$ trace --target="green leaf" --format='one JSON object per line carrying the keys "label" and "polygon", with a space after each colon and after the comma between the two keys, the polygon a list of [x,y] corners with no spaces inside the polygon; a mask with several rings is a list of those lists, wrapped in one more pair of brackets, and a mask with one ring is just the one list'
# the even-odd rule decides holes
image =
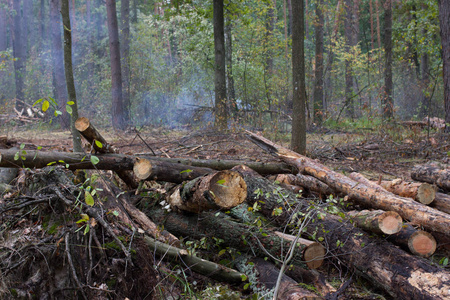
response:
{"label": "green leaf", "polygon": [[70,106],[75,104],[75,102],[73,101],[69,101],[68,100],[67,105],[71,105]]}
{"label": "green leaf", "polygon": [[90,228],[89,223],[88,225],[87,223],[84,231],[84,235],[85,235],[89,232]]}
{"label": "green leaf", "polygon": [[98,164],[99,162],[99,158],[96,156],[92,155],[90,158],[91,163],[94,165]]}
{"label": "green leaf", "polygon": [[50,104],[48,100],[45,100],[42,104],[42,111],[45,112],[47,111],[50,106]]}
{"label": "green leaf", "polygon": [[114,210],[112,213],[113,215],[117,217],[118,215],[119,217],[119,215],[118,211]]}
{"label": "green leaf", "polygon": [[220,256],[226,253],[226,249],[221,249],[223,250],[219,251],[218,256]]}
{"label": "green leaf", "polygon": [[72,107],[68,105],[66,105],[66,110],[69,115],[72,115]]}
{"label": "green leaf", "polygon": [[14,157],[14,160],[19,160],[20,155],[19,152],[17,152]]}
{"label": "green leaf", "polygon": [[226,182],[225,181],[223,178],[222,180],[218,180],[217,183],[217,184],[222,185]]}
{"label": "green leaf", "polygon": [[247,276],[244,274],[242,274],[241,277],[242,281],[246,281],[247,280]]}
{"label": "green leaf", "polygon": [[34,107],[36,105],[40,103],[44,100],[44,98],[40,98],[42,99],[39,99],[36,101],[35,102],[32,106]]}
{"label": "green leaf", "polygon": [[20,148],[22,151],[25,147],[25,145],[23,142],[20,146]]}
{"label": "green leaf", "polygon": [[103,144],[99,141],[98,140],[94,140],[95,146],[96,146],[101,149],[103,148]]}
{"label": "green leaf", "polygon": [[93,197],[90,192],[86,191],[85,192],[85,203],[90,206],[93,206],[94,205],[94,201]]}
{"label": "green leaf", "polygon": [[50,162],[46,165],[49,166],[50,166],[56,163],[56,161],[52,162]]}
{"label": "green leaf", "polygon": [[62,112],[59,110],[55,110],[54,112],[54,116],[62,115]]}
{"label": "green leaf", "polygon": [[250,287],[250,283],[248,283],[244,285],[243,289],[246,290]]}
{"label": "green leaf", "polygon": [[184,170],[180,172],[180,174],[187,173],[189,173],[193,171],[194,170],[188,169],[186,170]]}

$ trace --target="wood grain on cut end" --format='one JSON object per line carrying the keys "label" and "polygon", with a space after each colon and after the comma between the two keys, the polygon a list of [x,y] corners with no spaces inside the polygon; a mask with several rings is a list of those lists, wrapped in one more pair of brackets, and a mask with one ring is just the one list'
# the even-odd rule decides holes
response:
{"label": "wood grain on cut end", "polygon": [[230,208],[235,206],[244,202],[247,196],[247,186],[242,176],[238,173],[234,171],[226,170],[214,174],[210,181],[210,185],[209,190],[217,206],[224,208]]}
{"label": "wood grain on cut end", "polygon": [[88,118],[84,117],[79,117],[75,122],[75,127],[78,131],[82,132],[89,128],[90,124],[90,122]]}
{"label": "wood grain on cut end", "polygon": [[436,248],[436,241],[434,237],[429,233],[421,230],[417,230],[417,231],[413,233],[409,239],[408,244],[410,251],[414,254],[425,257],[429,257],[430,256],[435,252]]}
{"label": "wood grain on cut end", "polygon": [[436,190],[434,186],[430,184],[426,183],[422,183],[420,187],[418,188],[416,200],[422,203],[427,205],[432,203],[435,199],[436,194]]}
{"label": "wood grain on cut end", "polygon": [[389,211],[382,213],[378,218],[379,227],[382,232],[386,234],[394,234],[400,231],[402,227],[402,223],[403,221],[401,217],[398,213],[392,211]]}
{"label": "wood grain on cut end", "polygon": [[303,258],[307,266],[311,269],[316,269],[320,267],[323,263],[325,255],[325,249],[320,243],[314,242],[313,242],[305,248],[303,255]]}
{"label": "wood grain on cut end", "polygon": [[133,167],[133,171],[134,173],[138,179],[143,180],[147,179],[151,174],[152,170],[152,165],[150,161],[146,159],[140,158],[138,158],[135,163]]}

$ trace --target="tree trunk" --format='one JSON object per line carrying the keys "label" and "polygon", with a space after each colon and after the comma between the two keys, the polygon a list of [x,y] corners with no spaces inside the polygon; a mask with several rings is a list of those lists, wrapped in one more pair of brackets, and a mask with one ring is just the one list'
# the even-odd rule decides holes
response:
{"label": "tree trunk", "polygon": [[141,180],[148,180],[163,181],[175,183],[183,183],[184,181],[191,180],[204,175],[215,172],[215,170],[208,168],[195,167],[186,165],[167,162],[162,161],[148,160],[144,158],[137,158],[133,168],[134,173],[137,178]]}
{"label": "tree trunk", "polygon": [[213,3],[214,38],[215,60],[215,106],[214,113],[215,117],[214,126],[217,130],[222,131],[226,130],[228,127],[227,102],[226,85],[225,54],[224,22],[224,0],[214,0]]}
{"label": "tree trunk", "polygon": [[323,39],[324,35],[323,31],[324,21],[323,11],[324,1],[320,0],[316,4],[316,10],[315,31],[315,74],[314,97],[314,121],[319,125],[321,125],[323,118],[323,59]]}
{"label": "tree trunk", "polygon": [[51,35],[52,41],[51,45],[52,63],[54,75],[55,91],[55,97],[58,104],[58,109],[62,114],[59,118],[61,128],[65,129],[69,129],[70,125],[70,115],[66,112],[67,98],[67,88],[65,79],[64,63],[61,33],[61,17],[60,12],[60,0],[50,0],[50,17]]}
{"label": "tree trunk", "polygon": [[[345,60],[345,100],[344,104],[347,108],[348,114],[351,119],[355,119],[354,96],[355,93],[353,89],[353,75],[352,58],[350,57]],[[351,54],[357,41],[354,37],[355,24],[354,23],[353,0],[345,0],[345,7],[346,15],[344,23],[345,29],[345,37],[346,41],[345,50],[347,54]]]}
{"label": "tree trunk", "polygon": [[7,36],[7,22],[6,5],[5,7],[3,1],[0,1],[0,47],[0,51],[4,51],[7,50],[7,43],[8,45]]}
{"label": "tree trunk", "polygon": [[450,195],[449,195],[442,193],[438,193],[440,192],[436,193],[435,200],[429,205],[432,207],[436,209],[446,213],[450,215]]}
{"label": "tree trunk", "polygon": [[346,213],[350,218],[356,222],[357,226],[365,230],[380,234],[394,234],[398,232],[402,229],[402,225],[403,221],[399,214],[395,212],[391,211],[376,210],[372,211],[366,210],[360,211],[350,211]]}
{"label": "tree trunk", "polygon": [[306,124],[305,107],[306,103],[305,80],[305,70],[304,47],[304,7],[303,0],[291,0],[292,4],[292,14],[297,17],[293,18],[292,39],[292,55],[293,89],[293,106],[292,127],[291,148],[296,152],[304,154],[306,151]]}
{"label": "tree trunk", "polygon": [[438,167],[431,165],[419,165],[415,166],[411,172],[411,177],[413,180],[425,182],[436,185],[443,190],[450,191],[450,169],[442,169]]}
{"label": "tree trunk", "polygon": [[382,98],[382,114],[384,118],[388,120],[392,118],[394,110],[393,90],[392,65],[393,61],[392,46],[392,0],[386,0],[385,7],[384,31],[385,31],[384,39],[385,53],[385,86],[384,95]]}
{"label": "tree trunk", "polygon": [[252,141],[265,150],[281,159],[287,163],[296,166],[302,173],[313,176],[327,184],[337,191],[348,195],[351,200],[363,206],[375,208],[389,211],[390,210],[397,212],[403,218],[409,220],[413,223],[422,225],[429,230],[439,232],[446,235],[450,235],[450,218],[448,214],[435,210],[413,200],[408,198],[404,198],[387,192],[381,192],[374,188],[353,180],[344,175],[331,170],[313,160],[277,145],[262,137],[246,131]]}
{"label": "tree trunk", "polygon": [[[443,0],[439,0],[439,9],[440,31],[442,50],[443,70],[444,92],[445,119],[447,124],[450,124],[450,2]],[[450,132],[448,126],[447,126],[445,131]]]}
{"label": "tree trunk", "polygon": [[20,112],[25,109],[24,86],[25,79],[26,73],[26,66],[25,51],[23,43],[22,45],[23,40],[22,33],[23,35],[22,29],[21,6],[21,0],[13,0],[13,9],[15,13],[13,17],[14,22],[13,35],[13,54],[16,59],[14,62],[15,75],[16,95],[16,101],[15,106],[16,110]]}
{"label": "tree trunk", "polygon": [[232,114],[235,116],[238,110],[236,99],[234,83],[234,79],[232,69],[233,64],[232,59],[232,24],[230,18],[225,26],[225,37],[226,49],[225,53],[226,57],[226,64],[227,86],[227,91],[228,103],[231,109]]}
{"label": "tree trunk", "polygon": [[121,0],[121,51],[122,65],[123,77],[122,75],[123,83],[123,95],[124,117],[126,125],[130,122],[130,110],[131,106],[130,99],[130,66],[129,62],[130,60],[129,56],[130,48],[130,23],[129,19],[130,9],[130,0]]}
{"label": "tree trunk", "polygon": [[75,122],[78,118],[78,110],[75,86],[73,73],[72,60],[72,32],[70,23],[69,6],[68,0],[62,0],[61,7],[61,13],[63,22],[64,40],[64,64],[66,83],[68,95],[68,99],[72,104],[66,106],[66,109],[71,108],[71,129],[73,141],[73,152],[83,152],[81,145],[81,138],[79,133],[75,127]]}
{"label": "tree trunk", "polygon": [[111,115],[112,117],[112,124],[115,130],[124,130],[127,126],[125,118],[125,109],[123,102],[122,79],[120,52],[120,47],[117,18],[116,5],[116,0],[106,0],[108,30],[110,55],[111,77],[112,107]]}
{"label": "tree trunk", "polygon": [[170,192],[167,201],[173,208],[185,211],[197,213],[208,210],[229,209],[238,205],[245,201],[247,196],[247,186],[243,178],[237,172],[226,170],[213,173],[200,177],[178,186]]}
{"label": "tree trunk", "polygon": [[409,250],[412,254],[420,256],[427,257],[431,256],[435,252],[437,244],[435,239],[430,233],[420,230],[415,229],[414,227],[409,224],[405,224],[399,232],[392,235],[388,237],[388,240],[400,246],[404,249]]}
{"label": "tree trunk", "polygon": [[269,179],[284,184],[298,186],[306,190],[303,192],[309,193],[313,192],[319,195],[320,199],[334,194],[336,192],[327,185],[314,177],[306,175],[299,174],[295,175],[291,174],[279,174]]}
{"label": "tree trunk", "polygon": [[435,187],[427,183],[415,182],[406,182],[400,179],[397,179],[392,181],[382,181],[380,184],[383,188],[392,193],[404,197],[411,198],[421,203],[428,205],[434,201],[436,195],[436,191]]}
{"label": "tree trunk", "polygon": [[22,21],[23,19],[22,32],[22,46],[24,47],[23,51],[25,63],[28,57],[28,53],[29,49],[28,44],[29,37],[28,39],[29,33],[29,22],[30,22],[32,18],[31,11],[33,5],[31,0],[23,0],[23,5],[22,9],[23,15]]}

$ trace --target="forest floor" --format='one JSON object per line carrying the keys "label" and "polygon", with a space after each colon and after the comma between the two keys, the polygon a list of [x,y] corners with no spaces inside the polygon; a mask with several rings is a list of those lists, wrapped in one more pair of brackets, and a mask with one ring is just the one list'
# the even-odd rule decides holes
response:
{"label": "forest floor", "polygon": [[[399,125],[384,128],[344,130],[318,128],[307,133],[307,156],[317,160],[329,168],[342,173],[359,172],[371,180],[400,178],[411,181],[410,172],[414,165],[432,162],[436,162],[446,165],[450,162],[450,141],[447,134],[427,131],[419,128],[406,128]],[[277,159],[268,154],[248,140],[242,131],[232,131],[222,133],[206,130],[201,131],[145,127],[117,133],[110,130],[100,130],[105,139],[117,147],[122,154],[143,154],[174,158],[217,159],[228,159],[245,161],[276,162]],[[71,134],[67,131],[52,131],[20,130],[10,129],[0,135],[7,135],[16,147],[24,143],[26,149],[40,149],[40,151],[71,151],[72,145]],[[341,295],[338,299],[391,299],[362,279],[358,279],[352,283],[346,296]],[[324,264],[319,270],[330,282],[334,282],[337,288],[348,280],[348,276],[330,265]],[[288,135],[266,131],[260,133],[265,137],[285,147],[289,147]],[[440,252],[437,257],[447,256],[449,252]],[[90,151],[89,147],[85,146],[86,152]]]}

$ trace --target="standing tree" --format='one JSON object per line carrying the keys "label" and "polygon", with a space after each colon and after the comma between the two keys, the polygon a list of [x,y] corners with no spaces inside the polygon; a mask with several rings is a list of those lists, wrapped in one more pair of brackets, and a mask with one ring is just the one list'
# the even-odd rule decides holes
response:
{"label": "standing tree", "polygon": [[55,97],[57,101],[59,110],[63,113],[60,117],[60,124],[63,129],[68,129],[70,124],[70,117],[66,110],[67,98],[67,90],[65,77],[63,52],[61,34],[61,16],[59,12],[60,10],[60,0],[50,0],[50,16],[51,36],[52,40],[51,47],[52,62],[54,77],[54,83]]}
{"label": "standing tree", "polygon": [[121,52],[123,77],[123,97],[124,113],[125,123],[128,124],[130,119],[129,113],[130,109],[130,73],[129,69],[130,65],[129,63],[130,39],[130,22],[129,18],[130,10],[130,4],[129,0],[121,0]]}
{"label": "standing tree", "polygon": [[64,38],[64,65],[68,96],[69,96],[69,101],[67,104],[66,109],[71,115],[71,129],[73,141],[73,152],[82,152],[81,139],[80,133],[76,129],[74,125],[76,120],[78,119],[78,110],[74,80],[73,74],[72,59],[72,40],[70,19],[69,10],[69,0],[62,0],[61,5],[61,13],[63,22]]}
{"label": "standing tree", "polygon": [[22,30],[21,5],[21,0],[13,0],[13,22],[14,26],[13,33],[13,54],[16,59],[14,62],[15,75],[16,95],[16,102],[15,107],[19,112],[25,109],[24,89],[25,75],[26,68],[25,67],[25,50],[23,45]]}
{"label": "standing tree", "polygon": [[5,51],[7,48],[7,20],[6,9],[7,5],[6,0],[0,0],[0,51]]}
{"label": "standing tree", "polygon": [[228,103],[230,107],[233,114],[236,114],[238,110],[235,93],[234,80],[232,68],[233,64],[232,59],[232,24],[229,18],[225,27],[225,35],[226,49],[225,53],[226,57],[226,61],[227,91]]}
{"label": "standing tree", "polygon": [[215,116],[215,121],[214,126],[217,130],[222,131],[226,130],[228,121],[227,104],[226,82],[225,59],[225,49],[224,26],[224,0],[214,0],[213,5],[214,38],[215,54],[215,110],[214,108]]}
{"label": "standing tree", "polygon": [[386,0],[385,5],[385,33],[384,37],[385,49],[385,94],[382,100],[382,111],[383,118],[388,119],[393,118],[393,97],[392,95],[393,91],[392,64],[393,60],[392,55],[392,0]]}
{"label": "standing tree", "polygon": [[323,120],[323,56],[323,38],[324,34],[323,32],[324,18],[323,11],[324,0],[318,0],[316,3],[316,19],[314,23],[315,25],[315,74],[314,97],[314,119],[319,126]]}
{"label": "standing tree", "polygon": [[442,47],[443,72],[444,90],[445,119],[446,125],[447,123],[446,130],[448,133],[450,130],[450,126],[447,124],[450,124],[450,2],[446,0],[439,0],[439,12],[440,28],[440,32]]}
{"label": "standing tree", "polygon": [[352,59],[349,54],[353,52],[353,48],[356,44],[356,39],[354,33],[354,23],[353,0],[345,0],[345,5],[346,15],[344,23],[345,30],[345,34],[346,42],[345,49],[348,55],[345,61],[345,99],[344,106],[347,106],[347,110],[350,117],[354,119],[355,115],[354,104],[353,97],[354,99],[353,82],[353,74]]}
{"label": "standing tree", "polygon": [[124,130],[127,124],[125,119],[126,113],[126,109],[123,104],[122,83],[121,61],[120,56],[120,48],[117,17],[116,6],[115,0],[107,0],[106,3],[108,28],[109,40],[110,56],[112,91],[112,109],[111,113],[112,117],[112,124],[115,129]]}
{"label": "standing tree", "polygon": [[292,54],[293,86],[293,105],[292,128],[291,146],[292,150],[300,154],[305,154],[306,150],[306,129],[305,106],[306,101],[305,92],[305,71],[304,48],[304,7],[303,0],[291,0],[292,6],[293,23],[292,28]]}

